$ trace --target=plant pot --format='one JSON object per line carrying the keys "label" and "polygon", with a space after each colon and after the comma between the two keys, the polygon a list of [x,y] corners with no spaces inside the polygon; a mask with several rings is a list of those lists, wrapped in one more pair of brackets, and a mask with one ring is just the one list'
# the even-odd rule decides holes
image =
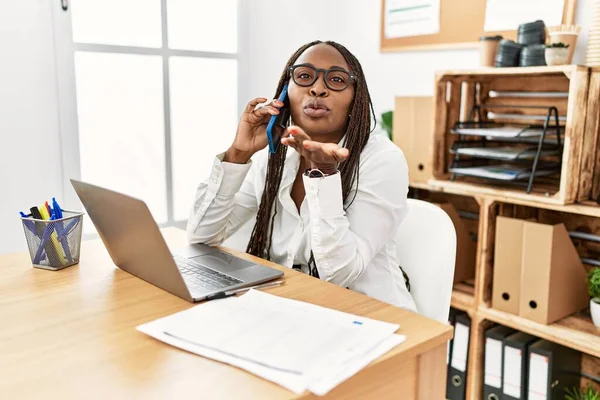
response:
{"label": "plant pot", "polygon": [[566,64],[569,56],[569,48],[545,48],[545,56],[546,64],[550,66],[558,65],[562,65]]}
{"label": "plant pot", "polygon": [[569,54],[566,61],[566,64],[571,64],[578,37],[578,33],[574,32],[563,32],[558,31],[558,32],[549,32],[550,40],[550,44],[559,43],[563,43],[570,46],[568,48],[569,50]]}
{"label": "plant pot", "polygon": [[597,327],[600,327],[600,298],[592,298],[590,301],[590,311],[594,325]]}

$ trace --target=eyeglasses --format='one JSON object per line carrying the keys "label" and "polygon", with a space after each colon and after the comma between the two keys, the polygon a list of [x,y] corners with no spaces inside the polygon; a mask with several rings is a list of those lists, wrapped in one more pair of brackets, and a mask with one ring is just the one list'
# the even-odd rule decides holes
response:
{"label": "eyeglasses", "polygon": [[328,89],[335,91],[343,91],[354,82],[357,80],[356,76],[342,68],[338,67],[333,67],[328,70],[317,68],[309,64],[300,64],[289,67],[289,72],[293,80],[298,86],[307,87],[312,86],[317,81],[318,77],[321,72],[324,74],[324,82]]}

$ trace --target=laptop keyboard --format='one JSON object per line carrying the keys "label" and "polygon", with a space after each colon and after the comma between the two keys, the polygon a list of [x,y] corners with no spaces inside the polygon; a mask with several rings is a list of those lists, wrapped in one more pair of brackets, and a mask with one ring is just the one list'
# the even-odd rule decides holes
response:
{"label": "laptop keyboard", "polygon": [[226,288],[238,284],[243,283],[243,281],[205,267],[200,264],[189,259],[183,258],[178,256],[174,256],[174,259],[187,285],[191,288],[199,291],[216,290]]}

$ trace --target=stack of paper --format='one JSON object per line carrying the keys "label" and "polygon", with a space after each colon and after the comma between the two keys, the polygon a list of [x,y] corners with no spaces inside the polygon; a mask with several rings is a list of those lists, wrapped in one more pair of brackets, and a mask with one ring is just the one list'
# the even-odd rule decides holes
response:
{"label": "stack of paper", "polygon": [[252,290],[238,298],[234,297],[206,303],[176,314],[139,326],[138,330],[166,343],[203,356],[236,366],[281,385],[298,394],[308,390],[318,395],[324,395],[373,361],[404,341],[404,336],[393,334],[400,326],[353,315],[297,301],[282,298]]}

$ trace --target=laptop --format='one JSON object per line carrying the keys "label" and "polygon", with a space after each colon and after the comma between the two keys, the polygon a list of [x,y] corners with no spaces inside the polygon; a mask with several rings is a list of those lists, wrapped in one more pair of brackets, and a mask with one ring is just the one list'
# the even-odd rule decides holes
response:
{"label": "laptop", "polygon": [[115,265],[121,269],[173,294],[191,302],[203,301],[209,295],[265,282],[282,276],[283,272],[235,257],[214,247],[200,244],[192,245],[171,252],[162,235],[146,204],[141,200],[97,186],[71,179],[72,184],[109,253]]}

